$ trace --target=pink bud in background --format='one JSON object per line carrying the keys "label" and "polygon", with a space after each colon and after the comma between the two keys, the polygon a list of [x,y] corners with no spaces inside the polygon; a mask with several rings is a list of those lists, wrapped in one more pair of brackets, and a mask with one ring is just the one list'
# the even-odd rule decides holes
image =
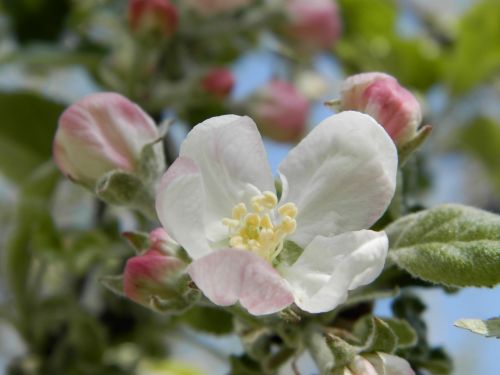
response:
{"label": "pink bud in background", "polygon": [[201,82],[202,87],[206,92],[214,95],[220,98],[224,98],[229,95],[233,88],[235,83],[234,76],[229,69],[221,68],[212,69],[208,74],[204,76]]}
{"label": "pink bud in background", "polygon": [[164,36],[171,36],[177,30],[178,24],[178,12],[175,6],[168,0],[130,0],[128,4],[128,17],[130,28],[135,32],[147,32],[155,30],[159,30]]}
{"label": "pink bud in background", "polygon": [[150,232],[149,236],[150,244],[151,242],[150,249],[155,250],[166,255],[175,255],[179,248],[179,244],[169,236],[165,230],[161,227],[160,227]]}
{"label": "pink bud in background", "polygon": [[215,15],[219,13],[225,12],[237,9],[247,5],[253,2],[253,0],[186,0],[186,5],[204,16],[208,16]]}
{"label": "pink bud in background", "polygon": [[396,144],[400,145],[405,143],[415,137],[417,129],[421,122],[422,118],[420,105],[414,95],[400,85],[394,77],[381,73],[363,73],[349,77],[343,84],[341,91],[341,106],[342,110],[356,110],[370,115],[380,123],[386,130]]}
{"label": "pink bud in background", "polygon": [[306,48],[323,49],[331,48],[339,37],[341,33],[341,21],[337,6],[334,0],[290,0],[286,3],[289,22],[287,29],[289,35]]}
{"label": "pink bud in background", "polygon": [[185,264],[180,260],[174,257],[166,255],[156,249],[152,248],[142,255],[132,257],[127,261],[124,272],[124,292],[126,296],[135,302],[148,306],[150,306],[152,298],[160,297],[165,300],[175,298],[177,293],[171,284],[170,279],[176,279],[179,274],[185,268]]}
{"label": "pink bud in background", "polygon": [[306,98],[291,84],[287,82],[278,80],[273,80],[268,83],[255,97],[251,110],[252,114],[256,121],[262,133],[278,141],[286,142],[290,142],[299,140],[305,129],[309,112],[309,104]]}
{"label": "pink bud in background", "polygon": [[[157,140],[160,136],[153,120],[138,106],[119,94],[111,93],[97,93],[88,96],[78,101],[64,111],[60,118],[53,145],[53,154],[55,162],[63,173],[73,180],[92,187],[99,178],[109,171],[117,169],[129,172],[133,172],[137,169],[141,152],[144,146]],[[161,143],[155,146],[158,160],[162,161],[162,154]]]}

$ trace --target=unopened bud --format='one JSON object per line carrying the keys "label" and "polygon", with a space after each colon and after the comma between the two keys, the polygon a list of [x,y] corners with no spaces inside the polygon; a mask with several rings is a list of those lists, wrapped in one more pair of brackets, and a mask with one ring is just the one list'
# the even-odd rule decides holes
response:
{"label": "unopened bud", "polygon": [[147,157],[155,159],[146,164],[150,165],[154,164],[160,174],[164,166],[162,145],[153,143],[161,137],[153,120],[138,106],[119,94],[111,93],[99,93],[89,95],[72,105],[61,115],[53,146],[54,159],[59,168],[63,173],[74,181],[93,189],[100,178],[109,172],[116,170],[132,174],[136,173],[141,167],[144,147],[154,144]]}
{"label": "unopened bud", "polygon": [[341,32],[341,21],[335,0],[289,0],[287,3],[288,22],[287,33],[295,40],[306,48],[324,49],[331,48],[339,37]]}
{"label": "unopened bud", "polygon": [[188,307],[192,301],[193,294],[195,293],[189,286],[190,280],[185,270],[186,264],[179,259],[165,254],[153,246],[152,248],[142,255],[132,257],[127,261],[124,272],[124,292],[126,296],[135,302],[141,304],[154,310],[159,310],[162,312],[178,312]]}
{"label": "unopened bud", "polygon": [[167,37],[175,33],[178,26],[178,12],[175,6],[168,0],[130,0],[128,4],[128,17],[130,29],[137,33],[145,33],[158,32]]}
{"label": "unopened bud", "polygon": [[381,73],[364,73],[349,77],[343,84],[342,88],[340,105],[342,110],[354,110],[368,114],[380,123],[398,146],[404,145],[413,139],[417,135],[417,131],[422,119],[421,109],[417,100],[414,95],[400,85],[394,77]]}
{"label": "unopened bud", "polygon": [[[395,355],[380,352],[376,352],[371,354],[363,354],[363,361],[369,362],[371,366],[375,371],[366,373],[375,375],[380,374],[411,375],[415,375],[415,373],[408,362],[404,359]],[[354,374],[365,375],[365,372],[354,372]]]}
{"label": "unopened bud", "polygon": [[278,141],[286,142],[290,142],[299,140],[304,132],[306,127],[309,110],[309,104],[306,98],[291,84],[287,82],[277,80],[273,80],[257,93],[250,109],[262,133]]}
{"label": "unopened bud", "polygon": [[219,98],[224,98],[228,96],[232,90],[235,82],[233,73],[228,69],[222,68],[218,68],[210,71],[203,78],[201,82],[201,86],[207,93],[212,94]]}

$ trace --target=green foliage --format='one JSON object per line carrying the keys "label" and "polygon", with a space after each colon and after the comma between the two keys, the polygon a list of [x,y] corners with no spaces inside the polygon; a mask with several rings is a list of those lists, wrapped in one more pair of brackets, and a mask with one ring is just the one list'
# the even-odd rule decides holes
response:
{"label": "green foliage", "polygon": [[486,170],[496,189],[500,192],[500,165],[498,161],[500,160],[500,122],[490,118],[479,117],[458,132],[458,143],[464,150],[468,152],[480,161]]}
{"label": "green foliage", "polygon": [[488,337],[493,337],[500,338],[500,318],[492,318],[487,320],[471,319],[461,319],[455,322],[455,326],[460,328],[467,329],[474,333],[482,335]]}
{"label": "green foliage", "polygon": [[233,330],[233,319],[231,314],[219,308],[213,307],[206,307],[198,306],[190,309],[182,316],[181,320],[192,328],[201,332],[217,335],[222,335],[231,333]]}
{"label": "green foliage", "polygon": [[2,116],[0,130],[0,147],[3,151],[0,155],[0,171],[13,181],[24,182],[32,170],[50,158],[53,138],[57,124],[57,119],[65,107],[37,94],[28,92],[22,93],[14,93],[0,92],[0,112]]}
{"label": "green foliage", "polygon": [[492,287],[500,282],[500,217],[482,210],[460,205],[450,204],[440,206],[414,214],[406,216],[396,221],[386,229],[390,242],[390,259],[399,266],[415,276],[431,282],[451,286],[461,287],[470,286],[483,286]]}
{"label": "green foliage", "polygon": [[420,38],[401,38],[396,30],[396,23],[398,15],[397,1],[388,0],[343,0],[339,1],[342,14],[345,21],[343,36],[336,46],[335,51],[350,74],[366,71],[383,71],[393,75],[404,84],[423,90],[429,88],[439,77],[441,70],[441,57],[439,46],[430,39]]}
{"label": "green foliage", "polygon": [[456,41],[445,66],[446,76],[447,82],[453,94],[457,95],[461,95],[472,89],[477,85],[486,82],[493,75],[498,75],[500,72],[500,24],[498,21],[498,14],[500,14],[500,1],[496,0],[482,0],[473,6],[470,10],[461,20],[457,34]]}
{"label": "green foliage", "polygon": [[398,345],[398,338],[389,325],[384,321],[378,318],[367,316],[367,317],[360,319],[353,328],[353,333],[364,343],[363,350],[367,352],[374,352],[378,351],[386,353],[393,353],[396,349]]}

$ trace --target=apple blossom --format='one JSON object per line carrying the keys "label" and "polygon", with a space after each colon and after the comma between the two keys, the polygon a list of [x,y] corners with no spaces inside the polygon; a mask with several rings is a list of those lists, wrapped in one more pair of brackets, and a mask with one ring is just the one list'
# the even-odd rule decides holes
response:
{"label": "apple blossom", "polygon": [[276,140],[286,142],[295,141],[299,139],[304,132],[307,123],[307,119],[309,112],[309,104],[306,98],[298,91],[296,87],[287,82],[278,80],[272,80],[254,96],[250,111],[257,122],[262,133]]}
{"label": "apple blossom", "polygon": [[335,0],[288,0],[286,3],[286,8],[289,23],[287,27],[288,34],[297,41],[307,48],[331,48],[339,37],[341,32],[341,21]]}
{"label": "apple blossom", "polygon": [[205,16],[209,16],[237,9],[245,6],[253,2],[252,0],[186,0],[186,5],[193,9],[199,13]]}
{"label": "apple blossom", "polygon": [[[379,352],[375,352],[377,353],[364,354],[362,360],[369,364],[371,368],[375,369],[374,375],[415,375],[415,373],[410,366],[408,362],[404,359],[400,357],[393,355],[385,353]],[[360,371],[356,372],[354,370],[354,374],[364,375],[368,373]]]}
{"label": "apple blossom", "polygon": [[128,4],[128,17],[130,28],[136,32],[147,32],[155,30],[159,30],[164,36],[170,36],[177,30],[178,22],[178,12],[175,6],[168,0],[130,0]]}
{"label": "apple blossom", "polygon": [[[113,93],[96,93],[88,96],[78,101],[64,111],[60,118],[53,145],[53,151],[54,159],[60,170],[71,179],[93,188],[97,180],[105,174],[113,170],[120,170],[133,173],[138,169],[143,148],[159,139],[160,135],[153,120],[138,106],[119,94]],[[158,164],[163,164],[163,156],[161,145],[154,145],[155,158]]]}
{"label": "apple blossom", "polygon": [[217,68],[208,72],[203,78],[201,82],[201,86],[206,92],[214,95],[220,98],[224,98],[229,95],[235,83],[234,76],[229,69],[221,68]]}
{"label": "apple blossom", "polygon": [[387,253],[388,241],[385,233],[366,230],[384,213],[394,193],[397,167],[397,153],[393,142],[381,126],[369,116],[356,112],[344,112],[325,119],[289,153],[279,168],[282,185],[281,199],[276,196],[274,182],[262,141],[255,124],[250,118],[230,115],[211,118],[196,126],[189,134],[181,146],[179,158],[171,165],[162,179],[156,202],[157,214],[164,228],[187,252],[193,260],[187,270],[199,289],[216,305],[227,306],[238,302],[254,315],[270,314],[281,310],[295,302],[301,309],[313,313],[329,311],[345,301],[348,291],[373,281],[382,270]]}
{"label": "apple blossom", "polygon": [[407,90],[400,85],[395,78],[386,74],[385,73],[364,73],[352,76],[345,80],[342,86],[341,93],[341,109],[346,110],[355,110],[366,113],[372,116],[384,127],[391,137],[398,145],[406,143],[415,137],[417,133],[417,129],[421,122],[422,118],[421,109],[419,104],[415,97]]}

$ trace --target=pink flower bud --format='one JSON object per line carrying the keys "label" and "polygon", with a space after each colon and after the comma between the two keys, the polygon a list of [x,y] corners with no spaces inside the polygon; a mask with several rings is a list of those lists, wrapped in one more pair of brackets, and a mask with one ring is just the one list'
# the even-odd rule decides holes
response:
{"label": "pink flower bud", "polygon": [[205,16],[209,16],[228,11],[234,10],[250,4],[254,0],[186,0],[186,5],[201,14]]}
{"label": "pink flower bud", "polygon": [[286,142],[299,140],[304,131],[306,126],[309,109],[309,104],[307,100],[294,86],[287,82],[277,80],[273,80],[257,94],[251,110],[261,131],[266,135],[276,140]]}
{"label": "pink flower bud", "polygon": [[150,306],[153,298],[160,298],[166,300],[177,298],[178,293],[172,280],[177,279],[179,275],[185,267],[185,264],[180,260],[172,256],[168,256],[153,248],[142,255],[132,257],[127,261],[124,272],[124,292],[126,296],[135,302],[148,306]]}
{"label": "pink flower bud", "polygon": [[307,48],[331,48],[340,35],[341,31],[341,21],[335,0],[289,0],[287,6],[287,10],[289,21],[288,30],[288,34]]}
{"label": "pink flower bud", "polygon": [[212,69],[205,77],[204,76],[201,82],[202,87],[206,92],[214,95],[220,98],[224,98],[229,95],[229,94],[233,88],[235,82],[234,77],[231,71],[227,69],[223,68]]}
{"label": "pink flower bud", "polygon": [[150,247],[151,250],[155,250],[165,255],[175,255],[179,248],[179,244],[171,238],[163,228],[159,227],[149,233],[149,239],[151,244]]}
{"label": "pink flower bud", "polygon": [[354,110],[366,113],[376,119],[386,130],[396,144],[400,145],[406,143],[415,136],[422,119],[421,109],[419,104],[415,97],[407,90],[398,84],[396,79],[386,74],[380,73],[364,73],[349,77],[344,83],[342,87],[341,100],[341,108],[344,110]]}
{"label": "pink flower bud", "polygon": [[128,17],[130,28],[135,32],[147,32],[159,30],[164,36],[171,36],[177,30],[178,24],[178,12],[175,6],[168,0],[130,0],[128,4]]}
{"label": "pink flower bud", "polygon": [[[111,170],[120,169],[124,171],[133,172],[137,169],[141,152],[144,146],[157,140],[160,136],[153,120],[138,106],[119,94],[111,93],[96,93],[81,99],[64,111],[60,118],[53,145],[53,155],[56,163],[62,172],[73,180],[92,187],[100,177]],[[161,145],[157,145],[158,155],[161,159]]]}

